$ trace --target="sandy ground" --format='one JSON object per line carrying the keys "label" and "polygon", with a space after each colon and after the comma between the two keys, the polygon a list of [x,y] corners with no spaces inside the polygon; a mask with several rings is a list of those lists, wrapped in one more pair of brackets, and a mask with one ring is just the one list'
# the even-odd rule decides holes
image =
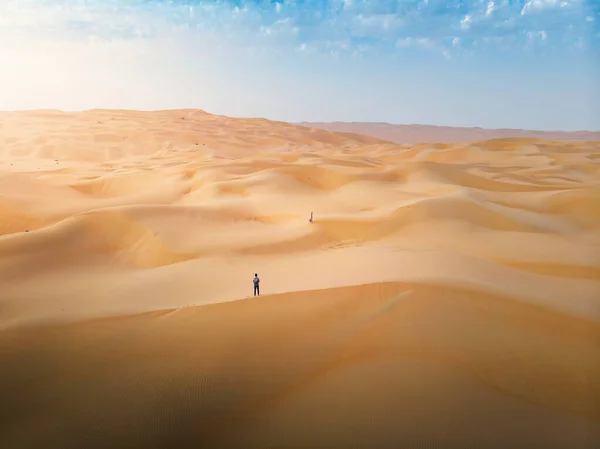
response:
{"label": "sandy ground", "polygon": [[[300,127],[258,119],[232,119],[189,110],[157,112],[91,111],[80,113],[45,111],[0,114],[0,448],[85,448],[501,447],[600,448],[600,142],[557,142],[528,139],[502,139],[459,144],[397,145],[371,138]],[[252,298],[252,276],[260,274],[262,297]]]}
{"label": "sandy ground", "polygon": [[600,131],[575,131],[571,132],[559,131],[549,131],[514,129],[489,129],[474,127],[457,127],[422,125],[405,125],[375,122],[300,122],[299,125],[338,132],[353,133],[370,136],[400,144],[410,144],[430,142],[435,143],[454,143],[503,138],[531,138],[549,140],[574,141],[600,141]]}

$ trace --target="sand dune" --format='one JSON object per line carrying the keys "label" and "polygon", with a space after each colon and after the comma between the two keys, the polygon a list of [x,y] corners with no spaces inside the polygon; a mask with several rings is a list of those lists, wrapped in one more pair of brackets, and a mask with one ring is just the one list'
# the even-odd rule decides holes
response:
{"label": "sand dune", "polygon": [[506,138],[515,139],[539,139],[565,141],[600,141],[600,131],[549,131],[514,129],[487,129],[476,127],[455,127],[411,124],[404,125],[376,122],[300,122],[299,125],[311,128],[346,133],[355,133],[370,136],[400,144],[431,143],[454,143]]}
{"label": "sand dune", "polygon": [[[96,110],[77,114],[57,111],[0,112],[0,448],[326,447],[500,447],[591,448],[600,446],[600,141],[563,142],[517,138],[400,146],[384,140],[257,119],[232,119],[194,110],[144,112]],[[262,297],[251,299],[253,273],[260,274]]]}

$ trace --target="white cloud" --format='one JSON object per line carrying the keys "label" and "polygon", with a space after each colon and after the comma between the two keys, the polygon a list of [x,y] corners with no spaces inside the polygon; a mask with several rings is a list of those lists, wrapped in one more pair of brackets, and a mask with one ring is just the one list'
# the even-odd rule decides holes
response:
{"label": "white cloud", "polygon": [[557,7],[566,7],[575,2],[574,1],[548,0],[528,0],[523,7],[521,11],[521,15],[525,15],[531,10],[540,10]]}
{"label": "white cloud", "polygon": [[415,39],[416,38],[410,37],[404,37],[406,38],[401,38],[396,41],[396,45],[397,47],[406,48],[412,46]]}
{"label": "white cloud", "polygon": [[264,36],[282,38],[287,36],[292,38],[298,33],[299,29],[297,26],[295,26],[292,19],[288,17],[278,20],[268,26],[261,25],[259,29]]}
{"label": "white cloud", "polygon": [[442,54],[445,58],[449,59],[451,55],[447,48],[432,39],[425,37],[405,37],[397,40],[396,43],[396,47],[401,48],[408,48],[413,47],[422,48],[431,51],[437,52]]}
{"label": "white cloud", "polygon": [[536,32],[530,31],[526,33],[528,41],[526,45],[528,47],[538,42],[541,42],[546,41],[547,37],[547,33],[545,30],[541,30]]}
{"label": "white cloud", "polygon": [[461,20],[460,24],[462,29],[464,30],[468,30],[470,27],[472,23],[472,16],[468,14]]}
{"label": "white cloud", "polygon": [[[13,41],[36,36],[42,40],[55,40],[91,42],[145,39],[174,40],[174,35],[186,35],[198,41],[216,41],[225,46],[284,53],[305,43],[316,51],[331,52],[330,41],[351,42],[334,50],[352,55],[367,39],[370,45],[359,49],[362,55],[388,51],[400,35],[414,37],[416,45],[427,49],[426,43],[417,44],[417,39],[428,39],[432,42],[446,42],[448,48],[454,47],[450,42],[457,33],[462,37],[461,46],[466,51],[477,38],[514,35],[520,37],[519,47],[527,41],[526,32],[541,28],[552,29],[553,41],[573,45],[588,31],[581,24],[596,20],[588,13],[587,19],[580,0],[528,0],[523,7],[507,0],[466,0],[464,10],[440,14],[438,7],[444,4],[443,0],[408,2],[393,2],[389,0],[328,0],[330,9],[316,8],[317,3],[276,0],[273,4],[249,2],[237,6],[227,2],[164,1],[78,0],[0,0],[0,52]],[[547,10],[542,14],[528,14],[534,11]]]}
{"label": "white cloud", "polygon": [[365,14],[361,13],[356,15],[355,15],[353,20],[351,20],[349,26],[354,35],[359,37],[388,35],[400,28],[403,23],[403,19],[395,14]]}

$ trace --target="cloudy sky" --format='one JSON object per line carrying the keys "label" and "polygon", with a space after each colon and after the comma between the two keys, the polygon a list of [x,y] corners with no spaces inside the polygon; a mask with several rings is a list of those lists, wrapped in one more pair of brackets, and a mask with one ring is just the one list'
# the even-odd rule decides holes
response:
{"label": "cloudy sky", "polygon": [[600,130],[600,0],[220,0],[0,0],[0,110],[43,109],[81,110],[95,108],[156,109],[195,108],[236,117],[261,117],[289,121],[383,121],[391,123],[571,130],[582,129]]}

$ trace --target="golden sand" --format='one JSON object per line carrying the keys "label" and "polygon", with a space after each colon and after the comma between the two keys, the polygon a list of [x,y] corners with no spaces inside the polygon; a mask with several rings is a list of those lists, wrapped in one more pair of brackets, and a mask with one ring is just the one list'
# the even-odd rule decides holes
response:
{"label": "golden sand", "polygon": [[[97,110],[78,114],[47,111],[0,113],[0,449],[57,448],[152,448],[497,447],[600,448],[600,142],[502,139],[466,143],[398,145],[368,137],[314,129],[260,119],[231,119],[194,110],[147,112]],[[251,297],[254,272],[260,274],[262,297]]]}

